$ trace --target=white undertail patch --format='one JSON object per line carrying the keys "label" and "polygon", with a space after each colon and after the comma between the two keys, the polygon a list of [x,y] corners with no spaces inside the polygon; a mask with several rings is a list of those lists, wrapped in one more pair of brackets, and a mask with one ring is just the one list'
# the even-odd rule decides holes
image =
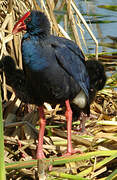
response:
{"label": "white undertail patch", "polygon": [[87,98],[83,90],[81,90],[73,100],[72,102],[78,106],[78,107],[82,109],[85,108],[85,107],[87,103]]}

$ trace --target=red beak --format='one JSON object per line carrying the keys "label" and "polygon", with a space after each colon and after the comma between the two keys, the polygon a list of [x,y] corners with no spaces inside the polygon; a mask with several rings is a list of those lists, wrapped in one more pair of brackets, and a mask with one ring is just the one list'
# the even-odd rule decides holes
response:
{"label": "red beak", "polygon": [[15,25],[12,31],[13,34],[17,34],[15,33],[19,32],[23,30],[26,30],[26,23],[25,25],[24,20],[32,13],[30,11],[26,13]]}

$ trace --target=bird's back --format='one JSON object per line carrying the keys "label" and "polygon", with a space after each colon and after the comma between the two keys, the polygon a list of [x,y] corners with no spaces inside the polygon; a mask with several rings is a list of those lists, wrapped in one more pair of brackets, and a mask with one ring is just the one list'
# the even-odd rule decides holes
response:
{"label": "bird's back", "polygon": [[[83,82],[86,86],[86,88],[88,88],[87,81],[88,76],[87,75],[84,63],[80,56],[82,55],[80,51],[74,50],[78,53],[73,52],[69,47],[67,47],[65,43],[69,40],[62,39],[58,37],[52,36],[48,38],[41,40],[36,36],[32,36],[25,34],[22,43],[22,52],[24,69],[26,74],[27,82],[28,86],[31,86],[32,92],[30,92],[37,102],[40,104],[46,101],[46,102],[53,103],[60,103],[67,99],[73,99],[76,95],[81,89],[80,81],[83,79],[83,80],[87,82]],[[70,46],[74,49],[73,45],[76,43],[74,43]],[[77,81],[77,76],[80,76],[80,80],[78,79]],[[62,51],[65,47],[66,52]],[[62,62],[62,57],[66,57],[63,60]],[[76,67],[79,66],[78,68]],[[80,67],[80,72],[79,70]]]}

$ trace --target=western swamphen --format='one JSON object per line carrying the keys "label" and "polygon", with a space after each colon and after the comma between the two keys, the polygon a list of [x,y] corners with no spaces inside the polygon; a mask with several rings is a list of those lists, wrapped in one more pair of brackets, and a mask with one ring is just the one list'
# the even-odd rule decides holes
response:
{"label": "western swamphen", "polygon": [[[90,104],[94,101],[96,94],[99,90],[103,89],[104,86],[106,81],[106,77],[104,67],[99,61],[93,60],[89,60],[87,61],[86,62],[86,69],[88,73],[89,77],[90,84],[89,95],[89,104]],[[73,119],[76,120],[80,120],[81,133],[86,133],[85,128],[85,121],[87,120],[87,116],[89,116],[88,112],[87,114],[87,110],[86,108],[82,109],[79,109],[76,104],[75,104],[71,102],[71,106],[73,113]]]}
{"label": "western swamphen", "polygon": [[[26,75],[25,77],[24,71],[16,68],[16,65],[12,57],[8,56],[5,56],[1,59],[0,64],[0,71],[4,71],[6,78],[6,80],[7,84],[11,86],[15,93],[17,98],[18,98],[22,101],[28,104],[35,104],[35,102],[33,98],[30,93],[30,86],[27,86],[26,79]],[[90,84],[91,89],[89,89],[89,102],[90,104],[93,100],[95,96],[97,91],[103,88],[104,84],[105,84],[106,78],[103,65],[97,61],[95,60],[88,60],[90,61],[86,61],[86,69],[89,74]],[[86,109],[81,109],[71,101],[71,107],[73,112],[73,116],[77,118],[77,119],[80,118],[82,123],[81,122],[82,128],[82,133],[84,129],[85,131],[85,119],[87,118],[80,116],[81,111],[82,112],[86,112]]]}
{"label": "western swamphen", "polygon": [[[11,86],[15,93],[17,98],[18,98],[25,103],[30,104],[35,104],[35,102],[29,91],[29,88],[31,92],[31,90],[29,86],[27,88],[26,78],[23,70],[19,69],[16,68],[16,65],[12,57],[9,56],[5,56],[1,59],[0,64],[0,71],[4,71],[5,72],[6,80],[7,84]],[[106,81],[106,77],[103,65],[98,61],[94,60],[90,60],[86,61],[86,69],[88,73],[89,77],[90,86],[89,93],[89,104],[91,104],[95,98],[97,91],[101,90],[104,86]],[[81,122],[81,128],[82,126],[81,132],[85,133],[85,119],[87,119],[87,115],[89,115],[86,108],[82,109],[78,108],[77,104],[74,104],[71,100],[70,104],[73,114],[73,120],[80,120]],[[83,118],[82,116],[83,114]]]}
{"label": "western swamphen", "polygon": [[[74,42],[64,38],[50,35],[50,24],[46,16],[42,12],[36,11],[31,12],[27,12],[15,25],[13,30],[13,34],[25,30],[26,32],[23,37],[22,42],[22,47],[23,71],[15,69],[15,74],[11,73],[13,76],[17,74],[19,84],[16,89],[16,87],[12,81],[8,80],[10,85],[10,82],[16,94],[21,100],[27,103],[31,103],[35,104],[39,106],[40,124],[40,128],[38,141],[37,154],[37,158],[40,159],[45,157],[43,151],[43,139],[46,122],[44,114],[43,102],[47,102],[53,105],[58,103],[66,105],[66,111],[65,115],[67,120],[67,138],[68,142],[66,155],[70,155],[76,152],[72,149],[71,138],[72,112],[70,105],[70,103],[74,104],[80,109],[85,110],[85,113],[89,114],[90,110],[90,85],[88,72],[86,69],[85,59],[80,49]],[[105,81],[102,76],[99,82],[103,86]],[[6,70],[6,77],[8,72]],[[20,74],[22,78],[20,80]],[[23,82],[23,86],[21,85]]]}

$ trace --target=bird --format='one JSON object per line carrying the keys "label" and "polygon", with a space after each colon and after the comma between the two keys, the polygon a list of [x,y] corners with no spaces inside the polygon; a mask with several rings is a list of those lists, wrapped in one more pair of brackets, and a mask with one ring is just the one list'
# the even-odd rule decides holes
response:
{"label": "bird", "polygon": [[[22,38],[21,47],[23,66],[23,71],[15,71],[18,75],[22,74],[22,80],[25,85],[20,87],[24,90],[23,97],[19,97],[23,101],[27,103],[30,102],[38,106],[39,113],[40,119],[40,129],[38,139],[37,151],[36,158],[39,159],[45,158],[43,150],[43,138],[45,129],[46,121],[44,113],[44,101],[53,105],[60,104],[65,104],[66,108],[65,114],[67,122],[67,153],[63,155],[71,155],[77,152],[77,151],[73,149],[71,141],[72,113],[71,104],[75,104],[79,109],[85,109],[86,114],[90,114],[90,104],[89,100],[90,88],[90,82],[88,72],[86,69],[86,64],[84,55],[81,50],[76,43],[71,40],[61,37],[55,36],[50,34],[50,23],[46,15],[42,12],[36,10],[32,10],[27,12],[15,25],[12,31],[13,35],[21,31],[26,31]],[[22,96],[22,90],[19,93],[19,88],[16,90],[14,86],[14,91],[16,91],[17,96]]]}
{"label": "bird", "polygon": [[29,93],[28,92],[28,88],[26,87],[26,83],[24,71],[20,69],[16,68],[16,65],[14,59],[10,56],[6,55],[8,56],[3,56],[1,60],[0,61],[0,73],[3,72],[5,73],[6,81],[7,85],[11,86],[16,95],[16,97],[20,99],[23,102],[27,104],[34,104],[33,99]]}
{"label": "bird", "polygon": [[[10,86],[11,86],[16,95],[17,99],[18,98],[25,103],[30,104],[35,104],[35,102],[33,100],[33,96],[32,98],[28,91],[29,89],[30,88],[26,86],[26,81],[24,71],[20,69],[16,68],[16,65],[14,59],[10,56],[4,56],[0,61],[0,72],[2,72],[4,71],[6,79],[6,83]],[[90,87],[91,89],[89,95],[89,100],[90,104],[92,103],[96,95],[96,92],[100,90],[104,87],[106,81],[106,77],[103,65],[98,61],[94,60],[90,60],[86,61],[86,69],[88,73],[90,81]],[[84,110],[79,109],[78,106],[72,103],[71,104],[71,108],[73,112],[73,118],[74,116],[76,120],[78,119],[81,121],[82,133],[85,132],[85,124],[86,118],[83,116],[86,116],[84,112],[83,115],[80,115]]]}
{"label": "bird", "polygon": [[[26,84],[25,75],[23,70],[19,69],[16,68],[16,65],[14,59],[10,56],[5,56],[1,59],[0,64],[0,71],[4,71],[6,77],[6,81],[8,85],[10,85],[15,93],[17,98],[18,98],[23,102],[27,104],[35,104],[35,103],[28,91],[29,87],[27,89]],[[86,69],[88,73],[90,82],[89,97],[89,104],[90,104],[94,101],[96,94],[99,90],[103,89],[104,86],[106,81],[106,77],[104,67],[101,62],[100,62],[96,60],[87,60],[86,63]],[[70,104],[73,114],[73,120],[80,120],[81,123],[80,124],[81,129],[80,130],[81,133],[85,133],[86,132],[85,127],[85,122],[87,118],[87,114],[84,112],[86,111],[85,108],[83,109],[78,108],[78,106],[71,102]]]}
{"label": "bird", "polygon": [[[104,88],[107,78],[106,76],[104,67],[102,63],[98,60],[92,59],[94,60],[87,60],[86,63],[86,69],[88,73],[90,83],[89,96],[89,105],[93,104],[92,103],[95,99],[96,95],[98,91]],[[80,133],[85,134],[83,133],[87,133],[86,129],[85,128],[85,123],[87,119],[87,118],[91,115],[86,113],[86,109],[85,108],[83,109],[79,109],[76,105],[72,103],[71,106],[73,113],[73,120],[80,120]]]}

